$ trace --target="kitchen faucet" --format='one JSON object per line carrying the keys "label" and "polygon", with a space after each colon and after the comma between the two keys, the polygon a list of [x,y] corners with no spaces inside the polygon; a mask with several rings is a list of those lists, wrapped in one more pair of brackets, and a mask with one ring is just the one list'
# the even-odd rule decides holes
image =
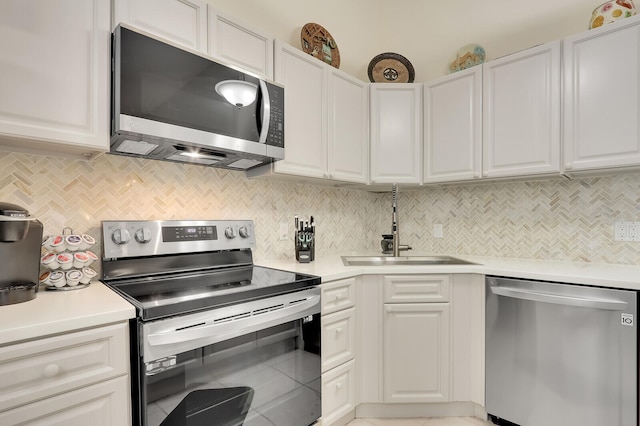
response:
{"label": "kitchen faucet", "polygon": [[393,256],[398,258],[400,250],[410,250],[412,249],[409,245],[400,246],[399,229],[397,209],[398,188],[396,184],[392,184],[392,225],[393,247]]}

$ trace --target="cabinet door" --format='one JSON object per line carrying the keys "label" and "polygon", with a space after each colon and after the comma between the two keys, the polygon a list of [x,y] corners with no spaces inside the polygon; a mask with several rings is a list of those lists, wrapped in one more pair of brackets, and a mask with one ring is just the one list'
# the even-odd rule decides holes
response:
{"label": "cabinet door", "polygon": [[57,425],[61,426],[78,425],[107,426],[121,425],[126,426],[131,424],[131,412],[129,406],[129,402],[131,395],[128,376],[121,377],[42,400],[0,413],[0,425]]}
{"label": "cabinet door", "polygon": [[405,83],[380,83],[371,85],[371,183],[420,183],[421,179],[422,145],[422,85]]}
{"label": "cabinet door", "polygon": [[450,400],[449,387],[450,375],[449,368],[450,344],[449,303],[421,303],[417,304],[384,304],[384,363],[384,403],[398,402],[407,403],[446,402]]}
{"label": "cabinet door", "polygon": [[110,18],[109,2],[102,0],[76,0],[61,2],[53,2],[46,0],[5,0],[0,3],[0,49],[2,56],[0,63],[0,128],[1,143],[17,150],[40,153],[61,151],[94,153],[108,151],[109,145]]}
{"label": "cabinet door", "polygon": [[355,309],[351,308],[346,310],[328,315],[322,316],[321,320],[322,328],[322,352],[321,356],[322,360],[322,371],[324,372],[354,358],[355,356],[356,337],[355,326]]}
{"label": "cabinet door", "polygon": [[322,178],[326,176],[326,141],[327,69],[324,63],[310,55],[283,43],[276,42],[275,59],[275,77],[277,82],[285,85],[285,159],[274,163],[274,170],[279,173]]}
{"label": "cabinet door", "polygon": [[209,23],[209,35],[208,46],[210,55],[237,66],[249,72],[257,74],[268,79],[273,79],[273,39],[259,30],[240,23],[235,19],[222,13],[209,5],[208,9]]}
{"label": "cabinet door", "polygon": [[356,278],[350,278],[321,284],[321,291],[322,315],[324,315],[336,312],[355,306],[356,300]]}
{"label": "cabinet door", "polygon": [[206,0],[113,0],[113,24],[114,28],[118,23],[126,23],[171,41],[177,44],[207,54],[207,23]]}
{"label": "cabinet door", "polygon": [[39,339],[0,348],[0,410],[24,405],[34,400],[44,398],[127,373],[128,369],[128,324],[122,323],[73,333]]}
{"label": "cabinet door", "polygon": [[482,155],[482,66],[477,66],[437,80],[424,84],[424,182],[446,182],[477,179],[481,177]]}
{"label": "cabinet door", "polygon": [[485,373],[485,288],[483,275],[469,274],[454,274],[453,279],[451,308],[452,348],[451,360],[452,390],[452,401],[470,401],[484,407]]}
{"label": "cabinet door", "polygon": [[494,177],[547,174],[560,172],[560,102],[561,96],[560,42],[552,42],[483,64],[483,176]]}
{"label": "cabinet door", "polygon": [[350,361],[322,375],[322,425],[327,426],[332,425],[350,412],[355,409],[356,389],[356,374],[355,361]]}
{"label": "cabinet door", "polygon": [[565,39],[563,47],[564,63],[564,157],[566,171],[622,167],[640,165],[640,70],[640,23],[635,17],[612,25],[596,29]]}
{"label": "cabinet door", "polygon": [[329,67],[328,98],[328,177],[332,179],[357,183],[368,183],[369,148],[369,84]]}

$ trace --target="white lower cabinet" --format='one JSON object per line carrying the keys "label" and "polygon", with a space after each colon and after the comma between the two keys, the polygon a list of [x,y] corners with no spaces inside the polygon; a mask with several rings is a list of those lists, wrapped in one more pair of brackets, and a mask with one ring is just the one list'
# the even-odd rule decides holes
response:
{"label": "white lower cabinet", "polygon": [[456,274],[452,276],[451,307],[451,339],[452,351],[450,359],[451,367],[452,390],[451,397],[454,402],[465,401],[471,402],[480,407],[484,406],[485,335],[485,288],[483,275],[469,274]]}
{"label": "white lower cabinet", "polygon": [[[448,299],[449,275],[440,275],[436,276],[384,276],[384,289],[383,372],[384,403],[397,402],[410,403],[423,402],[446,402],[450,400],[450,370],[449,366],[450,348],[450,313]],[[424,303],[425,297],[430,298],[435,293],[440,295],[435,303]],[[442,290],[434,293],[434,287]],[[398,287],[405,289],[398,293]]]}
{"label": "white lower cabinet", "polygon": [[475,274],[397,274],[393,275],[363,275],[356,288],[357,380],[357,416],[369,417],[402,416],[467,416],[482,412],[484,399],[484,276]]}
{"label": "white lower cabinet", "polygon": [[358,278],[351,278],[322,284],[322,316],[321,320],[322,328],[322,426],[344,424],[348,420],[352,419],[356,404],[356,287]]}
{"label": "white lower cabinet", "polygon": [[87,425],[100,426],[129,425],[131,421],[130,411],[122,408],[128,406],[130,398],[130,388],[127,376],[123,376],[39,401],[0,413],[0,425],[38,425],[83,426]]}
{"label": "white lower cabinet", "polygon": [[0,424],[83,425],[87,424],[126,425],[131,423],[129,372],[129,350],[128,323],[113,325],[48,337],[7,346],[0,348]]}
{"label": "white lower cabinet", "polygon": [[355,375],[356,375],[355,360],[350,361],[337,367],[322,375],[322,426],[331,425],[342,419],[355,409],[356,384]]}
{"label": "white lower cabinet", "polygon": [[355,308],[351,308],[346,310],[342,311],[322,317],[322,372],[326,371],[355,358]]}

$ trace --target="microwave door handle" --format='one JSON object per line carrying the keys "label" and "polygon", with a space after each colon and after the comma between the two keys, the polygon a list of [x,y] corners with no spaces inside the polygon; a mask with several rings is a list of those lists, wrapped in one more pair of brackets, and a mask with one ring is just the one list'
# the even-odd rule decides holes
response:
{"label": "microwave door handle", "polygon": [[551,294],[542,292],[522,289],[517,288],[492,286],[490,291],[494,294],[501,296],[530,301],[551,303],[569,306],[582,307],[597,309],[618,311],[623,310],[627,307],[627,303],[623,301],[590,297]]}
{"label": "microwave door handle", "polygon": [[262,96],[262,127],[260,130],[259,143],[263,144],[266,143],[267,138],[269,130],[271,113],[270,108],[271,104],[270,97],[266,82],[262,80],[259,80],[259,85]]}

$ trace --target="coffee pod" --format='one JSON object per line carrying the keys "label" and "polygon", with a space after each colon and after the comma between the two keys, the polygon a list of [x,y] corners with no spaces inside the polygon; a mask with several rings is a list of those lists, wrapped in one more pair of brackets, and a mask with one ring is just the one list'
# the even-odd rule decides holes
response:
{"label": "coffee pod", "polygon": [[83,284],[88,284],[91,280],[95,278],[97,274],[93,269],[86,267],[82,269],[82,276],[79,281]]}
{"label": "coffee pod", "polygon": [[52,270],[58,269],[60,266],[57,260],[57,255],[54,253],[48,253],[41,257],[41,264],[45,267]]}
{"label": "coffee pod", "polygon": [[80,250],[85,250],[94,245],[95,245],[96,241],[93,237],[87,234],[83,234],[81,235],[82,241],[80,245]]}
{"label": "coffee pod", "polygon": [[50,243],[50,244],[52,251],[60,253],[66,250],[66,245],[64,236],[60,235],[55,235]]}
{"label": "coffee pod", "polygon": [[93,251],[88,250],[84,253],[87,255],[88,261],[87,259],[87,264],[84,266],[89,266],[94,262],[100,259],[98,257]]}
{"label": "coffee pod", "polygon": [[71,251],[77,251],[79,250],[83,240],[81,236],[79,235],[75,235],[71,234],[73,235],[67,235],[65,238],[65,242],[68,250]]}
{"label": "coffee pod", "polygon": [[79,271],[74,269],[74,270],[67,271],[65,275],[67,285],[72,287],[77,286],[83,274]]}
{"label": "coffee pod", "polygon": [[66,253],[62,253],[57,255],[56,259],[62,270],[67,270],[71,269],[73,262],[73,256],[70,254]]}
{"label": "coffee pod", "polygon": [[50,283],[50,278],[51,272],[49,271],[44,271],[39,277],[39,281],[44,284],[47,285],[51,284]]}
{"label": "coffee pod", "polygon": [[65,273],[60,271],[56,271],[56,272],[51,273],[49,277],[49,285],[58,288],[64,287],[66,284],[66,280]]}
{"label": "coffee pod", "polygon": [[87,266],[89,260],[87,254],[84,252],[75,252],[73,255],[74,260],[73,261],[73,267],[76,268],[81,269],[86,266]]}

